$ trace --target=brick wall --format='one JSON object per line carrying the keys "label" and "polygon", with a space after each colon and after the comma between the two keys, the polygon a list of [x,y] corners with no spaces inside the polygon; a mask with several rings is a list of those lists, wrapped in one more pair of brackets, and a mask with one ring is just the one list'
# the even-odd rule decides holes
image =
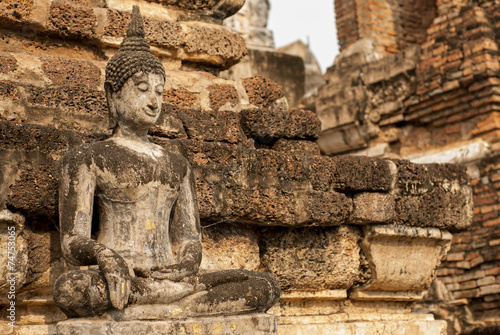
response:
{"label": "brick wall", "polygon": [[[478,143],[488,148],[471,158],[464,158],[474,149],[467,149],[453,159],[467,164],[473,181],[475,213],[471,230],[454,234],[451,250],[438,271],[438,279],[446,293],[446,298],[431,294],[426,304],[436,303],[435,314],[450,321],[449,329],[463,329],[480,325],[500,323],[500,81],[500,5],[494,1],[477,1],[467,4],[463,1],[413,2],[388,2],[391,11],[398,54],[374,60],[361,52],[340,55],[335,64],[326,74],[328,82],[320,91],[316,104],[318,113],[323,125],[323,133],[319,142],[326,154],[354,153],[385,157],[403,157],[415,159],[433,155],[439,158],[458,147]],[[373,14],[363,18],[358,9],[358,23],[377,22]],[[371,9],[383,8],[370,2]]]}
{"label": "brick wall", "polygon": [[373,38],[376,44],[381,46],[384,55],[395,53],[402,50],[409,45],[422,43],[426,35],[426,29],[432,22],[437,12],[435,1],[431,0],[415,0],[411,1],[397,0],[336,0],[335,5],[337,28],[339,43],[342,50],[363,38]]}

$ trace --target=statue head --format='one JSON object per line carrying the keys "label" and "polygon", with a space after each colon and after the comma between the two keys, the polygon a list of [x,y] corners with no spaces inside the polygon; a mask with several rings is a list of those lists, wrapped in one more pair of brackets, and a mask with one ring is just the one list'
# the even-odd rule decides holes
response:
{"label": "statue head", "polygon": [[150,52],[150,48],[145,39],[145,34],[143,22],[138,6],[134,6],[125,38],[121,44],[118,51],[108,62],[106,68],[105,87],[110,119],[109,128],[116,128],[119,119],[123,121],[133,121],[130,117],[137,118],[138,125],[143,126],[142,123],[151,123],[148,127],[154,124],[158,118],[161,109],[162,95],[165,78],[165,70],[160,60]]}

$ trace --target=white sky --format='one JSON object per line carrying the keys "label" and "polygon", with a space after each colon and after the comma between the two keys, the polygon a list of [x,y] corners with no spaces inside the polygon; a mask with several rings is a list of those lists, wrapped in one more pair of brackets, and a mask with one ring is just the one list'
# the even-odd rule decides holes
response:
{"label": "white sky", "polygon": [[270,0],[271,6],[268,28],[274,32],[275,47],[278,48],[300,39],[306,44],[309,36],[310,48],[315,55],[321,67],[323,72],[332,65],[338,50],[337,34],[335,25],[333,0]]}

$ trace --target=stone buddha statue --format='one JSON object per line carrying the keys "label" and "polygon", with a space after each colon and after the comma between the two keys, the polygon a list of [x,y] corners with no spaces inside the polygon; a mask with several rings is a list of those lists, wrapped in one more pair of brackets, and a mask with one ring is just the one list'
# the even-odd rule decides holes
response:
{"label": "stone buddha statue", "polygon": [[[59,190],[60,228],[63,254],[70,263],[89,268],[66,272],[57,279],[54,289],[54,302],[70,317],[83,317],[100,315],[109,310],[121,310],[130,305],[169,304],[180,307],[190,315],[225,314],[266,311],[276,302],[280,294],[279,284],[271,274],[241,270],[228,270],[216,272],[199,271],[202,255],[201,232],[192,167],[185,158],[150,142],[147,137],[149,128],[154,125],[160,115],[165,77],[165,71],[159,59],[152,54],[146,41],[142,19],[138,7],[134,6],[126,37],[117,52],[109,61],[106,68],[105,88],[113,136],[106,140],[80,146],[68,152],[63,160]],[[99,228],[94,239],[91,233],[93,216]]]}

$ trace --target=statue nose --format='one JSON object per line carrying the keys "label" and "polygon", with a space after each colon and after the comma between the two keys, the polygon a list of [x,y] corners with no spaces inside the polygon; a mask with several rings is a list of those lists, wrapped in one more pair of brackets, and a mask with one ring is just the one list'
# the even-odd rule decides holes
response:
{"label": "statue nose", "polygon": [[149,102],[148,105],[148,107],[152,110],[156,110],[158,108],[158,104],[156,98],[152,97]]}

